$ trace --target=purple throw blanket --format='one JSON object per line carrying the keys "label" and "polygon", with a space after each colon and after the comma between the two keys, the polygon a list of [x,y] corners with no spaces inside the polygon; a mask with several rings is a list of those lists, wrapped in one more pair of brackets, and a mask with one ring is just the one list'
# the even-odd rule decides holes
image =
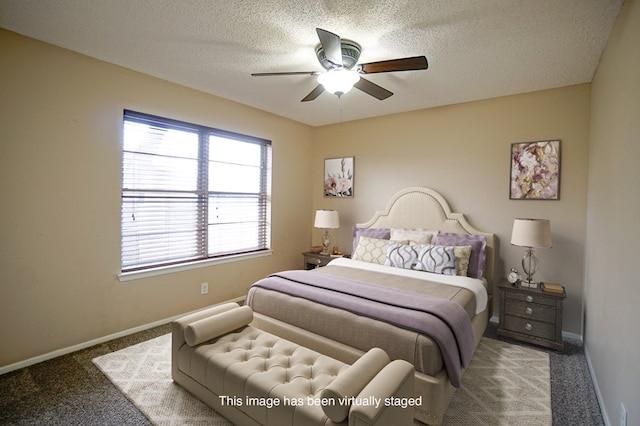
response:
{"label": "purple throw blanket", "polygon": [[385,322],[429,336],[439,345],[450,381],[454,387],[461,387],[461,370],[467,366],[475,350],[475,342],[469,318],[464,308],[449,300],[338,277],[321,274],[315,274],[308,271],[286,271],[271,275],[252,285],[303,298]]}

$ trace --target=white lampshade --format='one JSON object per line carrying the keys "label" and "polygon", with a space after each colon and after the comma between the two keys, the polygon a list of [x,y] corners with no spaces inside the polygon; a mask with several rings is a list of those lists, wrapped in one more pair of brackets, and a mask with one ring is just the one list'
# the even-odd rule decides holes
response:
{"label": "white lampshade", "polygon": [[314,227],[318,228],[329,229],[335,229],[339,228],[339,216],[337,210],[316,210],[315,216]]}
{"label": "white lampshade", "polygon": [[518,218],[514,220],[511,240],[511,244],[518,246],[529,247],[548,248],[552,247],[552,242],[550,226],[550,221],[545,219]]}
{"label": "white lampshade", "polygon": [[317,81],[329,92],[337,95],[341,95],[350,91],[354,84],[358,82],[360,78],[357,72],[358,71],[341,68],[339,69],[333,69],[321,74],[317,77]]}

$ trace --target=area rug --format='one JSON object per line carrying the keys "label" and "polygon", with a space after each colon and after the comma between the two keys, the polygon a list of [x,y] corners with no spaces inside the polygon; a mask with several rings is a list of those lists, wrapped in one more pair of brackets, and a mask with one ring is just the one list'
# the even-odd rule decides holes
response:
{"label": "area rug", "polygon": [[[483,337],[463,378],[463,386],[454,393],[442,425],[501,425],[546,426],[552,424],[550,394],[549,357],[547,353]],[[228,421],[173,382],[171,378],[171,335],[167,334],[94,359],[94,363],[133,403],[154,425],[232,425]]]}

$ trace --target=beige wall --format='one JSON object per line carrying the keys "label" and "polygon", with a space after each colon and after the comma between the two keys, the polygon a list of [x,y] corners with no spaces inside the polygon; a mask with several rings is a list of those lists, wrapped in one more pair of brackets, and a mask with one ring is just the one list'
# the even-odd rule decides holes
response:
{"label": "beige wall", "polygon": [[[449,202],[453,211],[464,213],[475,227],[496,234],[499,240],[500,261],[496,276],[505,276],[511,267],[521,268],[520,263],[524,250],[509,244],[513,219],[517,217],[534,217],[551,219],[554,248],[536,250],[541,263],[536,278],[565,285],[568,293],[564,314],[564,330],[581,335],[581,330],[587,187],[588,135],[590,85],[579,85],[563,88],[381,117],[319,128],[315,133],[316,143],[313,160],[314,208],[334,208],[339,211],[342,226],[336,236],[341,247],[350,252],[350,232],[355,223],[367,221],[375,210],[383,209],[391,195],[407,186],[426,186],[439,191]],[[559,201],[509,201],[510,143],[561,138],[561,195]],[[351,199],[322,198],[323,158],[355,155],[355,197]],[[314,242],[319,243],[320,233],[315,231]]]}
{"label": "beige wall", "polygon": [[[455,211],[464,212],[475,227],[495,232],[500,242],[500,273],[518,265],[523,251],[508,244],[513,217],[527,216],[551,218],[554,248],[537,250],[541,263],[538,278],[563,283],[569,292],[564,315],[565,331],[581,335],[584,315],[586,344],[609,421],[616,425],[621,401],[627,406],[630,425],[639,420],[638,331],[632,320],[640,296],[633,256],[638,235],[638,128],[640,60],[638,56],[640,8],[636,1],[626,1],[592,86],[582,85],[322,127],[313,128],[0,30],[0,288],[0,339],[0,367],[162,319],[243,294],[248,284],[274,270],[300,267],[300,252],[319,240],[320,232],[312,229],[313,209],[334,207],[340,211],[342,228],[333,235],[336,243],[350,252],[350,227],[369,218],[397,189],[420,184],[441,191]],[[273,143],[273,256],[123,283],[116,279],[119,268],[119,232],[120,130],[123,107],[272,139]],[[508,200],[509,143],[550,138],[562,138],[561,201],[512,201]],[[351,199],[322,198],[323,158],[355,155],[355,197]],[[199,282],[210,282],[210,295],[199,295]]]}
{"label": "beige wall", "polygon": [[[176,315],[244,294],[250,283],[274,270],[299,267],[302,261],[300,254],[308,245],[310,237],[307,215],[311,208],[310,183],[312,128],[271,114],[253,109],[0,30],[0,272],[0,367]],[[122,114],[124,108],[136,110],[270,139],[273,143],[272,256],[122,283],[117,280],[120,265],[119,230]],[[200,282],[209,282],[209,295],[200,295]]]}
{"label": "beige wall", "polygon": [[592,84],[592,116],[591,120],[587,236],[585,303],[585,345],[604,404],[603,409],[611,425],[619,424],[621,402],[627,408],[629,425],[640,425],[640,332],[638,326],[638,310],[640,302],[640,282],[637,257],[640,228],[638,221],[640,206],[640,4],[636,1],[625,0]]}

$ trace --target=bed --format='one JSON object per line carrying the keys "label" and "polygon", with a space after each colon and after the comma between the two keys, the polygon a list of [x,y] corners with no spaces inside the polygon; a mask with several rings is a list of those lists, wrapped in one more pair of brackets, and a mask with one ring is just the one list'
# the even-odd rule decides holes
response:
{"label": "bed", "polygon": [[423,423],[437,425],[441,423],[451,396],[460,385],[464,371],[491,317],[496,242],[493,234],[475,229],[461,213],[453,213],[444,197],[432,189],[412,186],[399,192],[389,200],[385,209],[377,212],[367,222],[355,224],[354,233],[354,248],[352,259],[337,258],[324,267],[309,271],[285,271],[266,277],[250,287],[246,302],[254,311],[254,326],[348,363],[352,362],[372,347],[381,347],[394,359],[403,359],[413,363],[416,369],[416,397],[421,397],[422,404],[416,408],[414,417]]}

